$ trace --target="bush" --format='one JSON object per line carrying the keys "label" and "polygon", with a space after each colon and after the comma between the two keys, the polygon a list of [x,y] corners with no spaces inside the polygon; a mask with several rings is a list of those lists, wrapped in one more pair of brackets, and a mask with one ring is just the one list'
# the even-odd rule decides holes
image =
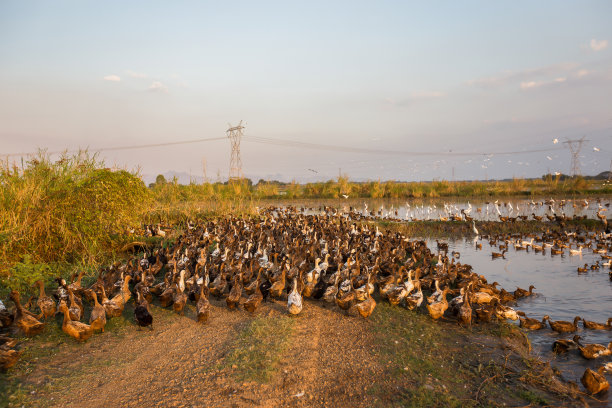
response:
{"label": "bush", "polygon": [[102,162],[85,151],[71,156],[65,155],[53,163],[43,152],[20,167],[4,165],[0,169],[0,280],[4,283],[12,282],[20,276],[24,284],[35,278],[24,278],[30,274],[39,278],[51,272],[38,266],[49,263],[96,263],[125,240],[125,232],[129,227],[137,226],[150,201],[150,193],[138,176],[123,170],[116,171],[106,168]]}

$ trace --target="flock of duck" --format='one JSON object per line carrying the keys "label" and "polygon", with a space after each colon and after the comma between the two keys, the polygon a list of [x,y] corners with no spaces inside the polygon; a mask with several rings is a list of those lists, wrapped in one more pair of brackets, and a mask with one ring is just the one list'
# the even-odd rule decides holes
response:
{"label": "flock of duck", "polygon": [[[612,237],[611,231],[608,227],[606,230],[598,233],[593,232],[565,231],[561,232],[547,231],[537,235],[526,236],[522,234],[500,234],[495,236],[483,235],[478,237],[487,240],[491,248],[495,249],[491,254],[492,259],[504,258],[510,247],[516,251],[522,251],[545,255],[549,251],[551,256],[583,256],[583,250],[589,250],[600,258],[590,265],[586,263],[581,267],[576,268],[578,273],[584,273],[595,270],[608,269],[610,280],[612,280],[612,249],[610,245]],[[482,242],[474,241],[477,250],[482,250]]]}
{"label": "flock of duck", "polygon": [[428,220],[451,221],[471,221],[475,219],[482,221],[496,221],[509,222],[526,221],[530,219],[538,221],[562,222],[574,220],[583,220],[588,218],[587,211],[593,211],[596,218],[607,225],[606,213],[610,206],[610,202],[603,202],[602,199],[556,200],[552,198],[546,200],[517,202],[503,201],[486,202],[479,206],[474,206],[468,201],[466,205],[455,203],[441,203],[438,207],[435,203],[425,206],[426,204],[416,205],[406,202],[402,208],[391,207],[387,209],[383,205],[377,209],[369,209],[368,204],[364,202],[363,209],[351,206],[350,210],[355,212],[366,218],[374,218],[399,221],[421,221]]}
{"label": "flock of duck", "polygon": [[[341,312],[351,316],[369,317],[380,300],[413,311],[420,310],[435,319],[455,320],[465,326],[494,319],[520,320],[521,327],[531,330],[543,329],[547,323],[552,330],[563,333],[576,331],[579,320],[588,330],[612,330],[612,317],[604,324],[577,318],[572,322],[553,321],[546,315],[540,322],[511,307],[517,300],[534,294],[534,286],[509,292],[472,271],[471,266],[459,263],[459,253],[448,253],[448,244],[438,242],[436,251],[430,250],[425,241],[412,240],[398,232],[382,231],[376,226],[356,222],[348,216],[327,211],[308,215],[293,207],[263,209],[257,218],[228,217],[200,224],[190,224],[182,235],[166,242],[168,246],[101,270],[96,281],[87,287],[82,286],[83,272],[78,273],[69,284],[62,278],[56,278],[57,286],[51,296],[46,293],[44,282],[38,281],[38,296],[22,306],[19,292],[14,290],[9,294],[15,309],[10,311],[0,302],[0,325],[29,336],[41,333],[46,321],[62,313],[62,331],[79,341],[85,341],[98,331],[104,331],[107,320],[122,315],[127,302],[134,298],[134,319],[138,326],[152,328],[153,322],[150,306],[156,296],[161,307],[183,314],[188,301],[195,305],[197,322],[204,323],[211,318],[210,296],[225,301],[228,308],[254,313],[270,298],[286,302],[287,314],[296,315],[313,303],[305,303],[304,298],[336,305]],[[570,341],[557,341],[553,347],[560,352],[576,347],[584,358],[593,359],[612,355],[612,345],[582,344],[577,337]],[[603,371],[612,371],[612,362],[595,371],[587,369],[581,381],[590,392],[597,393],[609,387]],[[0,334],[0,367],[7,368],[15,364],[19,356],[15,339]],[[571,234],[551,234],[537,238],[558,246],[571,240]],[[602,250],[610,250],[609,235],[589,238]],[[494,245],[516,237],[483,237]],[[90,309],[88,323],[83,322],[85,307]],[[524,244],[535,249],[534,239]]]}

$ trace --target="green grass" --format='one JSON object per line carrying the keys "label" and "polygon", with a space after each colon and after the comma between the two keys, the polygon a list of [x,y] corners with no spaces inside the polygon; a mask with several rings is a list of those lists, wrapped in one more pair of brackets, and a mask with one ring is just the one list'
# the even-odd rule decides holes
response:
{"label": "green grass", "polygon": [[451,395],[447,392],[458,379],[448,375],[452,358],[446,353],[440,351],[452,341],[444,326],[432,321],[428,315],[392,306],[382,301],[371,316],[374,339],[379,351],[381,361],[387,368],[387,372],[396,384],[396,390],[391,398],[383,399],[383,404],[391,406],[414,407],[470,406],[469,401],[461,400],[465,395],[461,394]]}
{"label": "green grass", "polygon": [[547,399],[530,390],[521,390],[518,394],[521,398],[530,403],[535,405],[544,406],[550,405]]}
{"label": "green grass", "polygon": [[416,389],[407,389],[400,392],[399,395],[401,402],[397,405],[406,408],[435,408],[439,407],[458,408],[470,405],[452,395],[441,393],[431,388],[426,388],[424,385]]}
{"label": "green grass", "polygon": [[410,312],[400,307],[394,307],[386,302],[380,302],[371,318],[375,326],[380,328],[384,336],[377,337],[383,351],[393,358],[396,374],[412,377],[421,377],[429,374],[435,378],[440,378],[441,367],[435,363],[432,357],[436,352],[437,348],[446,337],[437,325],[433,324],[428,316],[423,314]]}
{"label": "green grass", "polygon": [[256,381],[261,383],[268,382],[272,379],[277,371],[283,353],[289,343],[295,320],[285,316],[278,317],[258,317],[249,322],[248,326],[243,329],[233,347],[232,351],[222,363],[222,367],[232,367],[235,375],[240,381]]}
{"label": "green grass", "polygon": [[[507,352],[493,351],[499,344],[498,336],[517,341],[520,345],[524,336],[521,330],[505,322],[474,326],[469,330],[445,321],[433,321],[426,313],[410,311],[381,302],[370,318],[372,322],[371,332],[381,365],[386,367],[384,377],[371,387],[369,393],[375,395],[380,402],[379,406],[406,407],[474,407],[499,406],[503,403],[513,405],[523,402],[546,405],[546,391],[565,395],[550,382],[537,384],[523,380],[529,376],[540,379],[548,378],[543,373],[541,364],[530,366],[517,354],[513,354],[512,365],[522,364],[520,372],[509,370],[506,366],[508,356],[504,357]],[[480,344],[487,345],[484,349]]]}
{"label": "green grass", "polygon": [[483,353],[480,342],[490,343],[486,336],[491,339],[489,348],[500,342],[494,339],[500,336],[521,339],[520,329],[515,330],[505,323],[478,326],[469,331],[454,324],[442,321],[435,322],[425,313],[413,312],[381,302],[372,315],[372,333],[381,364],[385,366],[385,381],[375,385],[368,391],[380,398],[380,406],[405,407],[448,407],[499,406],[502,402],[515,403],[521,400],[540,403],[545,400],[531,389],[521,393],[515,392],[519,377],[507,370],[502,356],[500,361],[489,360]]}

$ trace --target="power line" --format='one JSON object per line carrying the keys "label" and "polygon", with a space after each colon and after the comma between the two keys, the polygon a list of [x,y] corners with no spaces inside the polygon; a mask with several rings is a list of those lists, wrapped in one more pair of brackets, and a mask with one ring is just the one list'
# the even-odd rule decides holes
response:
{"label": "power line", "polygon": [[[416,151],[394,150],[364,148],[304,142],[290,140],[265,137],[249,136],[243,136],[244,140],[261,144],[274,145],[282,147],[287,147],[331,151],[345,153],[356,153],[413,156],[455,156],[460,157],[502,155],[511,155],[535,153],[540,153],[563,150],[563,147],[509,151],[491,151],[487,152],[481,151],[462,152],[446,151]],[[94,149],[86,149],[95,152],[114,151],[140,149],[181,145],[224,140],[228,137],[215,137],[171,142],[135,145],[105,147]],[[0,154],[0,157],[8,157],[30,156],[38,154],[38,152],[22,152],[18,153]],[[57,154],[78,152],[84,149],[74,150],[67,150],[59,151],[45,152],[48,154]]]}
{"label": "power line", "polygon": [[[93,152],[112,151],[127,150],[149,148],[179,145],[198,143],[221,140],[225,140],[227,137],[218,137],[214,138],[197,139],[181,141],[150,144],[134,145],[122,146],[106,147],[94,149],[87,149],[69,150],[67,149],[62,151],[44,152],[50,154],[75,153],[84,150],[89,150]],[[30,152],[28,153],[20,153],[0,154],[2,156],[7,158],[9,157],[30,156],[38,154],[38,152]]]}
{"label": "power line", "polygon": [[514,151],[480,152],[455,152],[451,151],[425,152],[396,150],[374,149],[322,144],[295,141],[253,136],[245,136],[244,140],[262,144],[274,145],[278,146],[287,147],[302,148],[318,150],[324,150],[347,153],[385,154],[411,156],[478,156],[501,155],[510,155],[530,153],[540,153],[560,150],[564,150],[562,147],[558,148],[537,149]]}

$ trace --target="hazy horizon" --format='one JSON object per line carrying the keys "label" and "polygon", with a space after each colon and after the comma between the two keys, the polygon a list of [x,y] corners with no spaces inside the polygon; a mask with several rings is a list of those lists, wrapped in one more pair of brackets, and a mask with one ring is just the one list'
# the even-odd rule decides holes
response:
{"label": "hazy horizon", "polygon": [[[581,153],[582,174],[593,175],[610,170],[612,155],[612,39],[612,3],[605,1],[574,2],[558,1],[499,3],[470,1],[430,4],[426,2],[315,2],[292,4],[285,2],[133,2],[7,1],[0,3],[0,156],[45,148],[51,151],[124,147],[223,137],[229,123],[246,122],[245,137],[241,145],[243,170],[246,177],[313,181],[335,179],[340,171],[357,180],[398,180],[535,178],[549,172],[570,173],[570,153],[563,141],[587,137]],[[197,143],[100,152],[106,164],[140,170],[144,176],[176,171],[202,177],[204,159],[209,180],[227,180],[231,145],[227,139]]]}

